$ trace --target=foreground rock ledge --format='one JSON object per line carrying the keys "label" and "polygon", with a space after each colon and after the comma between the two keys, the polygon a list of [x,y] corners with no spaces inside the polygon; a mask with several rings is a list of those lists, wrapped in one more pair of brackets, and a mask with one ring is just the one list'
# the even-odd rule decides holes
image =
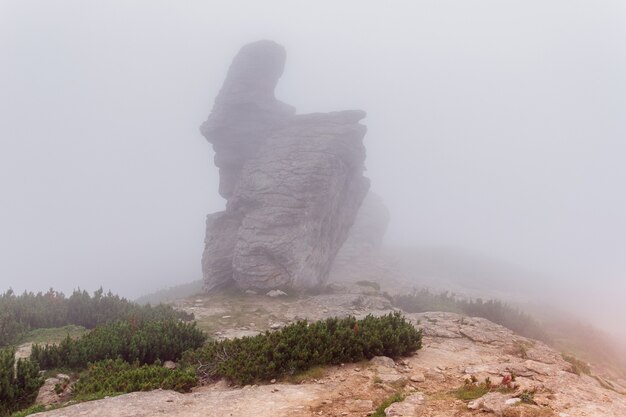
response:
{"label": "foreground rock ledge", "polygon": [[[62,409],[36,414],[41,417],[87,417],[104,416],[137,417],[143,416],[200,417],[244,416],[267,417],[364,416],[390,395],[398,390],[398,380],[406,384],[403,389],[409,395],[405,401],[394,406],[388,411],[402,415],[450,417],[497,416],[498,410],[503,416],[566,417],[624,417],[626,408],[626,396],[604,388],[593,378],[585,375],[579,376],[568,372],[569,364],[562,359],[560,354],[542,343],[519,336],[507,329],[483,319],[469,318],[450,313],[420,313],[406,316],[424,330],[423,348],[414,356],[393,361],[388,358],[376,358],[368,364],[348,364],[326,368],[324,376],[298,385],[280,383],[239,388],[229,387],[222,383],[199,388],[195,393],[181,394],[169,391],[134,393],[112,398],[75,405]],[[480,406],[483,411],[468,409],[466,404],[450,393],[462,385],[464,379],[473,376],[480,380],[488,377],[495,382],[509,373],[516,373],[519,390],[535,390],[536,406],[508,404],[509,398],[519,394],[515,392],[498,399],[494,408],[485,398]],[[518,349],[521,344],[529,347],[523,356]],[[308,316],[308,309],[300,305],[299,313]],[[319,308],[325,304],[324,296],[318,296]],[[382,314],[382,310],[371,310],[363,313]],[[311,305],[311,313],[318,313],[321,309]]]}

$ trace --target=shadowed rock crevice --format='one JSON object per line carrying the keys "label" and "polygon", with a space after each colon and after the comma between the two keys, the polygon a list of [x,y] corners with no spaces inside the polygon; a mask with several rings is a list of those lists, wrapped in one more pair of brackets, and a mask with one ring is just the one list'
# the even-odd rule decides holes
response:
{"label": "shadowed rock crevice", "polygon": [[244,46],[235,58],[209,117],[200,130],[215,149],[215,163],[220,173],[219,193],[227,199],[226,210],[207,216],[205,248],[202,261],[206,289],[234,285],[242,289],[313,288],[326,282],[334,259],[345,240],[369,188],[369,180],[363,176],[366,153],[363,144],[366,127],[358,122],[365,117],[365,112],[357,110],[296,115],[294,108],[279,101],[274,96],[274,89],[283,71],[286,55],[283,47],[271,41],[261,41]]}

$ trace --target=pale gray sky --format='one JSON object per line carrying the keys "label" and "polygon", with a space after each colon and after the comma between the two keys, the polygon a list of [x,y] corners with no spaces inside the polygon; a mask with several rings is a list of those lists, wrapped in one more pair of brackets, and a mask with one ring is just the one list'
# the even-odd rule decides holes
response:
{"label": "pale gray sky", "polygon": [[392,209],[389,242],[464,247],[555,276],[565,303],[576,307],[583,295],[594,302],[595,315],[622,325],[626,313],[602,307],[623,304],[626,292],[626,116],[626,4],[622,1],[480,1],[175,1],[3,0],[0,4],[0,274],[1,289],[106,288],[132,297],[167,284],[199,279],[205,215],[222,207],[210,145],[198,134],[198,126],[207,116],[233,56],[244,43],[272,38],[287,47],[287,66],[276,95],[302,112],[360,108],[367,111],[368,177]]}

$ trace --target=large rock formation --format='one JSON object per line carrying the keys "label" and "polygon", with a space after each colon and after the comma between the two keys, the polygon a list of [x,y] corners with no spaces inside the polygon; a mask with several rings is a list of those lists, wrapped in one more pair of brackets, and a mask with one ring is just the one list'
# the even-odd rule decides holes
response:
{"label": "large rock formation", "polygon": [[349,111],[296,115],[294,109],[274,98],[274,89],[283,71],[286,53],[280,45],[269,41],[261,41],[244,46],[235,58],[209,117],[200,130],[215,149],[215,163],[220,171],[220,194],[227,199],[226,211],[208,215],[205,246],[202,263],[206,289],[233,284],[243,289],[312,288],[326,282],[334,258],[344,242],[361,204],[369,188],[369,180],[363,176],[365,151],[362,141],[367,128],[357,122],[365,116],[364,111]]}

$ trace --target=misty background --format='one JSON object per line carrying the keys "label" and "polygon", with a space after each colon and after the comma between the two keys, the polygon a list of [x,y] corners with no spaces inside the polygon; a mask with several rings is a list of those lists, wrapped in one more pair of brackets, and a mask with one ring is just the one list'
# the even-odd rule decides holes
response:
{"label": "misty background", "polygon": [[213,151],[197,129],[209,113],[232,58],[243,44],[261,39],[273,39],[287,48],[287,65],[275,95],[296,107],[300,113],[358,108],[366,110],[367,177],[392,211],[386,241],[389,245],[446,248],[504,262],[537,272],[527,277],[539,295],[626,337],[623,323],[626,318],[626,163],[626,3],[619,1],[340,1],[295,2],[291,1],[5,1],[0,4],[0,290],[95,289],[101,286],[131,298],[163,287],[200,279],[205,215],[223,208],[224,200],[217,194],[218,170],[212,165]]}

